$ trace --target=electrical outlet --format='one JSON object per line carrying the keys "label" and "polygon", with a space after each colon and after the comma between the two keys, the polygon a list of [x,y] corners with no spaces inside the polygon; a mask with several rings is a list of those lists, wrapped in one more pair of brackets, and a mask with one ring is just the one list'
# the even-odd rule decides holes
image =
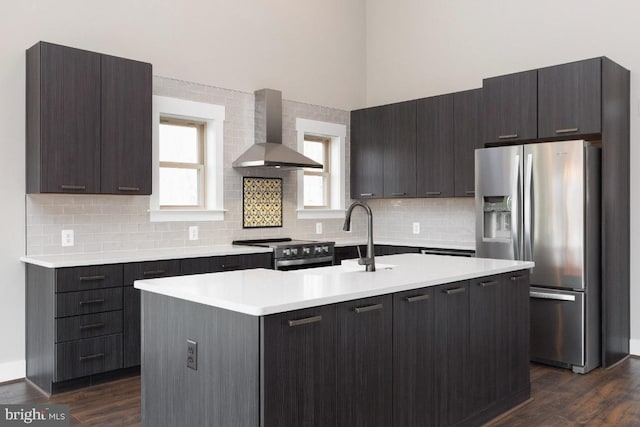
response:
{"label": "electrical outlet", "polygon": [[413,234],[420,234],[420,223],[418,222],[414,222],[413,225]]}
{"label": "electrical outlet", "polygon": [[197,342],[193,340],[188,339],[187,342],[187,367],[194,370],[197,370]]}
{"label": "electrical outlet", "polygon": [[189,240],[198,240],[198,226],[189,226]]}
{"label": "electrical outlet", "polygon": [[61,233],[61,246],[65,247],[69,247],[74,246],[74,230],[62,230]]}
{"label": "electrical outlet", "polygon": [[317,222],[319,223],[316,223],[316,234],[322,234],[323,230],[323,224],[321,222]]}

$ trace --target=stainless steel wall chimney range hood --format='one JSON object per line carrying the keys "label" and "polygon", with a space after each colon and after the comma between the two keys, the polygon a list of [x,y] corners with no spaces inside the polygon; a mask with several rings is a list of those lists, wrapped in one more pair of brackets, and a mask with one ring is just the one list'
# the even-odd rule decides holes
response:
{"label": "stainless steel wall chimney range hood", "polygon": [[280,168],[301,168],[305,167],[322,168],[322,164],[318,163],[294,150],[282,145],[282,95],[280,91],[269,89],[263,89],[255,92],[255,138],[256,142],[232,163],[233,168],[259,167]]}

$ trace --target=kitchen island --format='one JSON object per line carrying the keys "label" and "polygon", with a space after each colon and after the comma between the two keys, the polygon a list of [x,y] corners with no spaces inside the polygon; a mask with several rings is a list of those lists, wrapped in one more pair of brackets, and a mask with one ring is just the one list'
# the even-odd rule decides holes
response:
{"label": "kitchen island", "polygon": [[529,399],[529,270],[534,263],[526,262],[412,254],[378,257],[378,271],[368,274],[355,264],[286,272],[260,269],[138,281],[134,285],[142,291],[142,413],[144,426],[195,425],[236,426],[363,426],[478,425]]}

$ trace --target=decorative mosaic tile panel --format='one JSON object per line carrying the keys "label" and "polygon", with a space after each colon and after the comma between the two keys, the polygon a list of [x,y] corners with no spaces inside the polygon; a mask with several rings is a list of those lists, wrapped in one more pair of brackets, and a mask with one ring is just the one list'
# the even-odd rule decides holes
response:
{"label": "decorative mosaic tile panel", "polygon": [[283,198],[282,187],[282,178],[269,178],[243,177],[243,228],[282,227],[282,202]]}

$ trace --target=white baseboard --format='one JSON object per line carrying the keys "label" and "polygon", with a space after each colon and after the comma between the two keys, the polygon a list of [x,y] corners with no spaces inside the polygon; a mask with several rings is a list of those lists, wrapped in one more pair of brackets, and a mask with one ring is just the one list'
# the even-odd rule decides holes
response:
{"label": "white baseboard", "polygon": [[19,360],[17,361],[13,361],[0,363],[0,383],[13,380],[24,378],[26,374],[26,360]]}
{"label": "white baseboard", "polygon": [[630,354],[637,356],[640,356],[640,339],[630,339]]}

